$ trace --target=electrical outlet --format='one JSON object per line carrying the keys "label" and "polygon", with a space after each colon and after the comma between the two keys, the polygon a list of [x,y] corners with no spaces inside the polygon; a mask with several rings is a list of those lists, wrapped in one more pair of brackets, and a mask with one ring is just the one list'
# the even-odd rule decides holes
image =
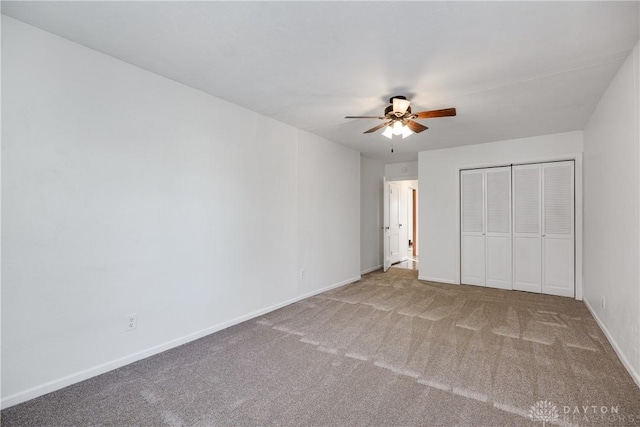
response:
{"label": "electrical outlet", "polygon": [[126,322],[125,331],[132,331],[137,329],[137,314],[132,314],[127,316],[126,317]]}
{"label": "electrical outlet", "polygon": [[605,296],[602,296],[601,305],[602,309],[605,309]]}

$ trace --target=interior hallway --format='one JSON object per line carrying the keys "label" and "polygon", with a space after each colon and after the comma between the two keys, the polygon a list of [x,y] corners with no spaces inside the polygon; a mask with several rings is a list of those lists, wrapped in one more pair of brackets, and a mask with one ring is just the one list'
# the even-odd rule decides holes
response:
{"label": "interior hallway", "polygon": [[413,270],[418,270],[418,262],[419,258],[417,255],[413,255],[413,250],[412,246],[409,246],[407,254],[408,254],[408,259],[400,262],[396,264],[392,265],[392,268],[397,268]]}

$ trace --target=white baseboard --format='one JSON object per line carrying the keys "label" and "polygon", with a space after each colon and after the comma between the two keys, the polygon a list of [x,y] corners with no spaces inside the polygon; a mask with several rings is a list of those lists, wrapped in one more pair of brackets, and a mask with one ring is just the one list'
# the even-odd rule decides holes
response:
{"label": "white baseboard", "polygon": [[383,265],[381,264],[361,271],[361,275],[362,275],[378,270],[383,268]]}
{"label": "white baseboard", "polygon": [[116,359],[82,371],[69,375],[3,398],[0,402],[0,408],[4,409],[52,392],[132,363],[198,339],[243,322],[260,316],[296,302],[341,286],[360,280],[362,276],[356,276],[346,280],[309,292],[275,305],[262,309],[254,311],[248,314],[184,336],[121,358]]}
{"label": "white baseboard", "polygon": [[299,301],[333,289],[361,280],[361,275],[353,277],[317,290],[312,291],[299,296],[271,308],[265,309],[264,312],[254,316],[251,316],[251,318],[259,316]]}
{"label": "white baseboard", "polygon": [[419,280],[435,282],[458,285],[458,283],[454,280],[438,278],[423,276],[419,276],[418,279]]}
{"label": "white baseboard", "polygon": [[635,370],[619,347],[617,343],[595,311],[586,298],[583,298],[583,301],[600,328],[601,329],[616,353],[618,357],[631,376],[638,387],[640,388],[640,376]]}

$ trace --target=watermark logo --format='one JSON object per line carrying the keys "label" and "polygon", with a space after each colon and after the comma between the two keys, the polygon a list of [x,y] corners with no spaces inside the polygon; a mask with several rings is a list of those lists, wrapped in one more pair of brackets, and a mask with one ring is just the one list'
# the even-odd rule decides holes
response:
{"label": "watermark logo", "polygon": [[558,406],[554,403],[548,400],[540,400],[530,407],[529,414],[529,418],[535,422],[542,422],[542,426],[545,427],[550,424],[574,424],[585,425],[589,424],[598,425],[606,424],[625,425],[631,424],[636,425],[640,420],[640,414],[631,413],[623,414],[618,405],[609,406],[605,405],[576,405],[570,406],[566,405]]}
{"label": "watermark logo", "polygon": [[543,427],[545,427],[546,423],[550,423],[555,422],[559,420],[559,413],[556,405],[549,401],[545,400],[542,400],[537,402],[530,408],[529,413],[530,418],[534,421],[538,421],[542,422]]}

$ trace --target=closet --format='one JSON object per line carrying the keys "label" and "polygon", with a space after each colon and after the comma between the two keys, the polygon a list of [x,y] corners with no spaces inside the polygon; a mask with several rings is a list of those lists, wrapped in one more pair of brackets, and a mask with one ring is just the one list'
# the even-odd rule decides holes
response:
{"label": "closet", "polygon": [[461,283],[573,297],[575,292],[574,279],[575,261],[574,232],[574,161],[563,161],[481,169],[465,170],[460,172],[461,199]]}

